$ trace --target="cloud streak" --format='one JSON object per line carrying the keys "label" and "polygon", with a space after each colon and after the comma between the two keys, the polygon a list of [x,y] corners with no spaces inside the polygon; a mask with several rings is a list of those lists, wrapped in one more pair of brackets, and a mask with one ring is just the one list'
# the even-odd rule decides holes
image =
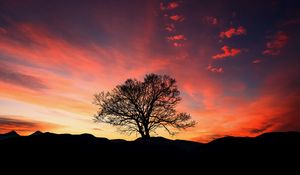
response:
{"label": "cloud streak", "polygon": [[242,26],[240,26],[236,28],[233,27],[228,29],[229,30],[224,31],[219,34],[219,37],[223,39],[226,38],[230,38],[236,35],[246,35],[247,33],[246,29]]}
{"label": "cloud streak", "polygon": [[224,46],[220,49],[224,52],[223,53],[217,54],[212,57],[214,59],[223,59],[229,57],[233,57],[241,53],[241,50],[236,48],[230,48],[230,47],[226,45]]}
{"label": "cloud streak", "polygon": [[44,122],[39,121],[35,121],[26,119],[23,119],[25,118],[20,116],[0,115],[0,133],[6,133],[11,131],[14,130],[21,134],[26,134],[24,135],[30,134],[38,130],[43,131],[47,131],[50,129],[61,127],[60,125]]}
{"label": "cloud streak", "polygon": [[280,54],[281,50],[288,42],[288,35],[282,31],[278,31],[275,35],[271,37],[270,42],[269,40],[266,44],[266,48],[263,52],[264,55],[269,55],[273,56],[278,55]]}
{"label": "cloud streak", "polygon": [[4,66],[6,65],[0,65],[0,81],[7,83],[8,83],[26,88],[33,90],[41,90],[49,88],[47,86],[42,80],[31,75],[24,74],[13,70],[13,69],[6,67]]}

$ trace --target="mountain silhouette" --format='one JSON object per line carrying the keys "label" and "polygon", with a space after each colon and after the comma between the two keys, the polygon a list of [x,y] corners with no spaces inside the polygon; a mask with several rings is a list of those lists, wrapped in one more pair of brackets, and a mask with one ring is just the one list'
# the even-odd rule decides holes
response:
{"label": "mountain silhouette", "polygon": [[32,136],[44,134],[40,131],[36,131],[29,136]]}
{"label": "mountain silhouette", "polygon": [[12,131],[4,134],[0,134],[0,140],[10,139],[11,138],[15,138],[20,136],[16,131]]}
{"label": "mountain silhouette", "polygon": [[[14,162],[21,158],[28,157],[39,161],[36,163],[44,162],[39,166],[61,166],[66,164],[70,164],[81,167],[112,165],[119,166],[135,166],[140,167],[153,165],[166,168],[168,164],[178,168],[196,166],[206,167],[211,166],[242,166],[247,167],[253,163],[257,167],[266,168],[265,162],[272,163],[272,167],[279,164],[281,168],[285,164],[289,164],[289,169],[298,167],[293,160],[299,158],[300,136],[300,132],[281,132],[267,133],[254,137],[228,137],[220,138],[205,144],[191,141],[179,140],[172,140],[161,137],[155,137],[148,139],[137,139],[133,141],[118,140],[110,140],[106,138],[99,138],[89,134],[74,135],[68,134],[56,134],[47,132],[43,133],[38,131],[28,136],[19,136],[15,131],[0,135],[0,151],[6,150],[1,155],[1,159]],[[51,160],[55,160],[55,165]]]}

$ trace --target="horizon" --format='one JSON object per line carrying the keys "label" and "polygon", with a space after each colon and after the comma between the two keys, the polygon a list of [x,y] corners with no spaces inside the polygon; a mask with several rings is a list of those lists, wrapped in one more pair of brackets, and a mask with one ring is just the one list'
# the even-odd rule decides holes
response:
{"label": "horizon", "polygon": [[140,136],[134,134],[130,135],[119,134],[115,127],[93,122],[93,116],[97,111],[97,107],[92,104],[94,94],[103,91],[109,91],[129,78],[143,79],[146,74],[153,73],[170,76],[176,79],[182,100],[176,109],[180,112],[188,112],[197,123],[195,127],[180,131],[176,136],[170,136],[161,130],[152,135],[173,139],[190,140],[200,142],[206,142],[229,135],[253,137],[268,132],[300,131],[300,54],[299,50],[300,40],[300,2],[296,0],[286,1],[282,0],[252,1],[227,1],[165,0],[87,1],[79,0],[67,2],[53,1],[0,0],[0,134],[14,130],[21,135],[27,135],[36,131],[74,134],[89,133],[97,137],[104,137],[110,139],[134,140]]}
{"label": "horizon", "polygon": [[[267,132],[254,136],[237,136],[225,135],[221,137],[216,138],[209,140],[204,141],[202,142],[198,140],[189,140],[169,138],[164,137],[160,136],[156,136],[149,138],[160,138],[173,141],[190,141],[203,144],[207,144],[214,141],[219,139],[231,137],[240,138],[256,138],[262,135],[269,134],[288,133],[300,133],[299,131],[281,131],[283,132],[277,131],[279,132]],[[59,133],[44,131],[44,132],[37,130],[33,132],[26,135],[20,134],[16,131],[14,130],[12,130],[6,133],[1,133],[0,132],[0,136],[3,134],[3,135],[12,133],[16,133],[18,136],[25,137],[31,136],[36,133],[42,134],[46,134],[63,135],[71,135],[76,136],[85,135],[87,134],[92,136],[96,138],[102,138],[110,140],[122,140],[130,142],[131,141],[135,141],[140,139],[144,139],[142,137],[138,137],[134,139],[130,140],[126,139],[111,139],[104,137],[99,137],[94,135],[90,133],[81,133],[77,134],[63,133]]]}

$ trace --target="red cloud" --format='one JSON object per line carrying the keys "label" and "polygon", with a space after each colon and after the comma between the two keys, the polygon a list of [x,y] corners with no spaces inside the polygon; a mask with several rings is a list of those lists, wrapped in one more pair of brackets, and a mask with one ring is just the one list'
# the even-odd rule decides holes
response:
{"label": "red cloud", "polygon": [[231,28],[226,31],[220,33],[219,36],[219,37],[223,39],[224,38],[230,38],[234,35],[245,35],[247,34],[246,29],[242,26],[237,27],[239,28],[235,28],[233,27]]}
{"label": "red cloud", "polygon": [[169,17],[171,20],[178,22],[180,22],[184,20],[184,17],[181,15],[173,15]]}
{"label": "red cloud", "polygon": [[284,47],[287,43],[288,42],[288,38],[287,34],[281,31],[280,31],[276,33],[275,36],[272,37],[270,41],[266,43],[266,45],[267,49],[263,51],[263,54],[266,55],[278,55],[280,53],[280,49]]}
{"label": "red cloud", "polygon": [[228,57],[232,56],[231,57],[235,56],[241,52],[241,51],[240,49],[230,48],[228,47],[230,46],[226,46],[226,45],[224,46],[220,49],[224,51],[224,53],[218,54],[213,56],[212,58],[215,59],[222,59]]}
{"label": "red cloud", "polygon": [[213,25],[217,25],[218,23],[218,21],[216,17],[210,16],[205,16],[204,18],[203,16],[203,21],[206,23]]}
{"label": "red cloud", "polygon": [[186,37],[184,35],[180,34],[181,35],[176,35],[168,37],[167,39],[170,41],[175,41],[182,40],[186,40]]}
{"label": "red cloud", "polygon": [[211,65],[210,64],[207,68],[207,70],[208,70],[215,73],[224,73],[224,69],[221,67],[214,67]]}
{"label": "red cloud", "polygon": [[179,7],[179,4],[176,2],[171,2],[165,5],[163,5],[165,4],[161,2],[160,5],[160,10],[163,10],[161,11],[166,10],[171,10],[175,9]]}
{"label": "red cloud", "polygon": [[180,6],[179,5],[177,2],[171,2],[167,5],[167,9],[170,10],[174,9]]}
{"label": "red cloud", "polygon": [[[11,73],[1,74],[3,80],[10,75],[10,82],[6,81],[0,81],[0,96],[28,103],[37,104],[44,106],[76,113],[88,115],[94,109],[90,102],[90,98],[93,93],[99,90],[99,83],[101,80],[101,88],[112,88],[114,81],[120,81],[132,76],[137,77],[149,72],[154,72],[164,66],[168,60],[156,58],[149,63],[147,67],[142,66],[147,58],[145,58],[137,53],[138,59],[134,61],[124,53],[115,48],[102,48],[98,45],[92,44],[88,46],[82,46],[68,42],[60,37],[53,34],[43,26],[33,24],[15,23],[15,30],[8,30],[9,35],[0,36],[0,46],[1,54],[13,57],[17,60],[32,66],[19,65],[12,60],[12,69],[22,73],[22,74]],[[28,88],[24,88],[24,86],[30,87],[34,86],[42,87],[36,82],[33,84],[18,83],[21,81],[33,80],[33,76],[35,80],[39,80],[48,88],[44,88],[42,92]],[[27,38],[28,42],[20,42],[13,37],[14,35],[23,38]],[[132,47],[138,49],[143,48],[144,44],[139,41]],[[106,79],[108,74],[114,77],[113,80]],[[9,61],[0,60],[1,65],[5,62]],[[131,64],[132,68],[128,68],[127,64]],[[60,103],[57,103],[57,99],[60,99]]]}

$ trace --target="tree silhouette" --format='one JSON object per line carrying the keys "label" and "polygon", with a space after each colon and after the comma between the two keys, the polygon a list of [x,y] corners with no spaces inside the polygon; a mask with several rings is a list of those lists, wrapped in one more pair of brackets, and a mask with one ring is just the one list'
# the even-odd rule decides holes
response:
{"label": "tree silhouette", "polygon": [[95,93],[94,104],[99,107],[97,113],[94,117],[95,122],[101,122],[110,124],[114,126],[118,126],[119,131],[130,134],[134,132],[139,133],[142,138],[149,138],[151,132],[154,132],[157,128],[162,128],[172,135],[176,133],[169,128],[183,129],[195,126],[195,121],[191,120],[191,116],[186,113],[177,113],[175,109],[176,105],[181,101],[180,94],[176,84],[176,80],[167,75],[147,74],[145,77],[143,82],[135,79],[127,79],[124,84],[118,85],[110,92],[103,92],[96,94]]}

